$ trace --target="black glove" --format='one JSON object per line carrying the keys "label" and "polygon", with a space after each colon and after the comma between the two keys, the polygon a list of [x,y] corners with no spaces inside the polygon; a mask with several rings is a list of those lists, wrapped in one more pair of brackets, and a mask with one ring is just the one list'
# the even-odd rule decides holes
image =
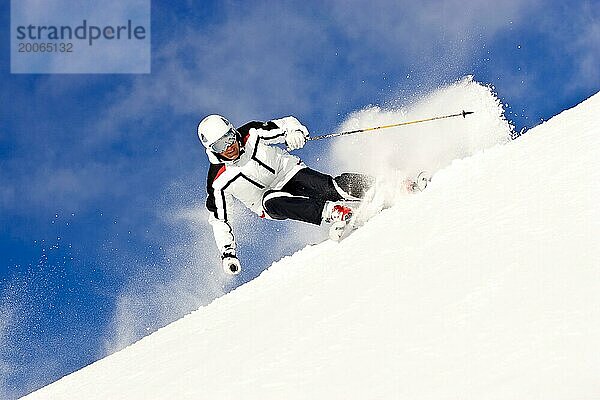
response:
{"label": "black glove", "polygon": [[236,275],[240,273],[241,269],[241,265],[239,261],[234,252],[227,252],[222,255],[222,264],[224,271],[228,274],[232,275]]}

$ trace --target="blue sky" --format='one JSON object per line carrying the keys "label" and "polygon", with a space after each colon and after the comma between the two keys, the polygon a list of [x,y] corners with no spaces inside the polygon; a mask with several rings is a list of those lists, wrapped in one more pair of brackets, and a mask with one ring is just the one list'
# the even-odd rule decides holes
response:
{"label": "blue sky", "polygon": [[[186,210],[203,206],[207,161],[195,134],[196,122],[208,113],[222,113],[238,125],[248,120],[295,115],[314,133],[333,132],[349,113],[371,104],[390,107],[406,105],[417,96],[472,73],[477,81],[493,85],[516,129],[534,126],[600,90],[600,7],[597,1],[472,1],[369,1],[239,2],[187,1],[152,1],[152,74],[143,75],[11,75],[9,47],[10,9],[6,1],[0,11],[2,33],[0,127],[0,398],[25,394],[91,362],[257,276],[269,263],[301,247],[301,242],[280,247],[267,245],[282,231],[276,223],[263,221],[254,239],[241,242],[246,270],[235,281],[222,278],[212,237],[203,223],[186,217]],[[325,142],[298,152],[306,160],[315,160],[327,150]],[[326,160],[316,166],[326,170]]]}

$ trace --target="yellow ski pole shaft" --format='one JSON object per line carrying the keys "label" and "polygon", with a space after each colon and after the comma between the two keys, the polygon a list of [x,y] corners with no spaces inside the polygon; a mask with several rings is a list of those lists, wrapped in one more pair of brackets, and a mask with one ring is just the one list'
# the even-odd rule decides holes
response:
{"label": "yellow ski pole shaft", "polygon": [[318,140],[352,134],[359,133],[367,132],[376,130],[385,129],[420,123],[442,119],[462,116],[464,119],[468,115],[475,113],[471,111],[464,111],[464,110],[460,113],[442,116],[438,116],[424,119],[416,120],[393,124],[374,127],[360,129],[356,130],[334,133],[316,136],[312,136],[308,137],[308,140]]}

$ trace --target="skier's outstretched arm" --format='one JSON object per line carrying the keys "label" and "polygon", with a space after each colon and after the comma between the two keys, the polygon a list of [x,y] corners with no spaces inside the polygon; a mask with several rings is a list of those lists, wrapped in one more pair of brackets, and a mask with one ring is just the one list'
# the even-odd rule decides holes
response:
{"label": "skier's outstretched arm", "polygon": [[226,273],[234,275],[238,274],[241,270],[241,266],[236,254],[236,245],[231,226],[230,226],[228,222],[217,218],[211,214],[209,218],[209,223],[211,224],[217,246],[221,253],[222,265]]}
{"label": "skier's outstretched arm", "polygon": [[222,256],[224,256],[227,254],[235,255],[236,247],[235,239],[233,233],[231,226],[228,222],[217,218],[211,214],[209,218],[209,222],[212,227],[216,244]]}
{"label": "skier's outstretched arm", "polygon": [[226,206],[225,201],[225,194],[215,196],[213,188],[209,186],[206,208],[210,211],[209,222],[212,227],[216,243],[218,248],[221,253],[222,263],[225,272],[231,274],[235,275],[239,273],[241,269],[240,263],[236,254],[236,244],[232,229],[227,220]]}
{"label": "skier's outstretched arm", "polygon": [[222,262],[225,272],[234,275],[238,274],[241,270],[241,266],[236,254],[236,246],[235,241],[231,227],[228,222],[218,219],[211,214],[209,221],[213,229],[214,237],[221,254]]}

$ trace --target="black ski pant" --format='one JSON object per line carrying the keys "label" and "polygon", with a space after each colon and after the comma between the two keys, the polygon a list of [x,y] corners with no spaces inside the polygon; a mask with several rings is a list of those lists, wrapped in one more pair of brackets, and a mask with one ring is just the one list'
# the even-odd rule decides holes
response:
{"label": "black ski pant", "polygon": [[311,169],[307,167],[302,169],[297,173],[283,186],[281,190],[275,190],[267,191],[263,197],[263,206],[265,211],[271,218],[280,220],[287,219],[292,219],[319,225],[322,220],[322,214],[326,201],[339,201],[344,199],[334,184],[334,179],[330,176]]}

